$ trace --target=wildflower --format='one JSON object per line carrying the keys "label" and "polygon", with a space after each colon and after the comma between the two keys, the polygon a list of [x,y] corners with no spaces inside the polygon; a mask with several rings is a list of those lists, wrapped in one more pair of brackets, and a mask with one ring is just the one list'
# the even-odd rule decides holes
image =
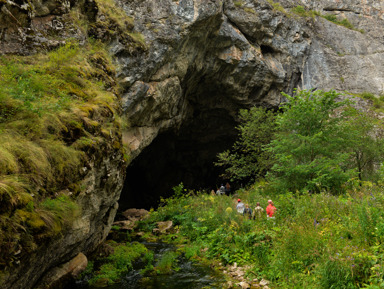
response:
{"label": "wildflower", "polygon": [[231,209],[233,208],[228,207],[227,206],[226,211],[229,215],[233,210]]}

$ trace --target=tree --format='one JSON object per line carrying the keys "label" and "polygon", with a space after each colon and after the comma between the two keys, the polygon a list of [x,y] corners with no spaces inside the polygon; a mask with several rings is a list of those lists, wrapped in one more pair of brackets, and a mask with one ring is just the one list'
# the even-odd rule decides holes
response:
{"label": "tree", "polygon": [[349,146],[352,153],[351,166],[357,169],[359,180],[374,180],[376,177],[376,171],[384,160],[384,141],[383,134],[384,130],[382,122],[372,111],[364,111],[351,107],[348,112],[348,117],[347,122],[349,126],[350,140]]}
{"label": "tree", "polygon": [[253,181],[257,178],[265,175],[272,165],[270,153],[264,150],[264,147],[271,142],[276,127],[275,120],[275,115],[273,112],[261,107],[254,107],[249,110],[240,110],[240,125],[236,128],[239,132],[239,138],[235,143],[231,149],[218,154],[218,161],[215,165],[225,167],[225,172],[224,176],[232,180],[247,181]]}
{"label": "tree", "polygon": [[324,92],[319,90],[314,92],[304,90],[296,91],[296,95],[292,96],[282,93],[289,100],[282,108],[283,113],[277,116],[277,132],[274,139],[267,148],[267,152],[273,154],[275,162],[267,178],[278,188],[283,190],[298,191],[305,189],[314,192],[325,190],[338,193],[343,191],[345,183],[350,179],[356,176],[356,170],[347,166],[352,158],[352,153],[349,146],[351,136],[344,107],[349,107],[349,101],[335,101],[340,95],[334,91]]}

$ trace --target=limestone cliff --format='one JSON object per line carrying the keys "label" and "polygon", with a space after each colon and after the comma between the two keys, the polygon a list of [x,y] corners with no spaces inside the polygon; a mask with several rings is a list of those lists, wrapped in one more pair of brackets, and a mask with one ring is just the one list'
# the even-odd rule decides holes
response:
{"label": "limestone cliff", "polygon": [[[333,89],[355,93],[368,91],[378,95],[383,94],[383,21],[384,1],[301,1],[254,1],[250,0],[232,1],[169,1],[119,1],[127,14],[135,18],[136,29],[144,35],[149,48],[147,53],[138,56],[126,55],[118,43],[113,44],[112,51],[121,67],[120,76],[127,88],[123,98],[124,109],[133,127],[125,134],[135,155],[151,142],[159,132],[196,119],[195,113],[198,109],[201,119],[207,110],[211,116],[225,113],[235,117],[238,108],[254,105],[277,106],[281,101],[280,91],[291,93],[296,87],[306,89],[317,88],[325,90]],[[335,15],[338,20],[348,19],[353,29],[326,20],[320,15]],[[297,7],[318,12],[312,16],[294,13]]]}
{"label": "limestone cliff", "polygon": [[[255,105],[276,107],[283,101],[280,92],[292,93],[294,88],[344,91],[348,94],[357,94],[367,91],[379,96],[383,93],[383,1],[254,1],[250,0],[202,1],[193,0],[163,1],[119,1],[125,12],[135,19],[135,30],[143,34],[148,48],[145,54],[133,55],[127,54],[118,42],[113,44],[111,49],[121,68],[119,76],[126,88],[122,98],[124,111],[132,126],[122,134],[135,159],[131,166],[122,196],[127,201],[150,207],[141,197],[144,192],[152,192],[143,199],[151,199],[154,194],[165,195],[169,187],[183,181],[187,186],[202,187],[207,183],[212,185],[218,182],[213,176],[218,173],[208,169],[215,160],[216,153],[229,147],[234,140],[237,110]],[[172,148],[173,154],[166,148]]]}
{"label": "limestone cliff", "polygon": [[[132,171],[146,174],[146,182],[156,184],[165,183],[167,178],[195,183],[209,173],[207,167],[211,165],[216,153],[228,147],[236,136],[237,113],[239,109],[259,105],[275,108],[283,101],[280,91],[291,93],[295,88],[345,91],[351,95],[367,91],[377,95],[383,94],[384,50],[384,1],[370,0],[315,0],[156,0],[117,0],[118,17],[114,18],[103,7],[110,7],[114,1],[100,0],[13,1],[3,0],[0,4],[0,51],[4,54],[30,55],[42,50],[52,50],[71,39],[83,44],[89,35],[107,42],[118,68],[116,76],[123,88],[121,95],[123,114],[129,126],[122,129],[123,141],[130,147],[132,159],[141,161]],[[121,155],[102,149],[92,155],[91,170],[83,177],[86,188],[77,201],[86,209],[83,216],[62,237],[42,246],[31,256],[24,256],[19,265],[7,269],[10,274],[0,288],[29,288],[34,286],[45,273],[54,267],[71,259],[79,252],[88,252],[104,239],[116,212],[124,175]],[[134,185],[135,175],[128,173],[123,194],[131,196],[142,183]],[[79,22],[73,21],[73,13],[80,14]],[[141,199],[152,197],[141,195]],[[150,192],[154,187],[148,186]]]}

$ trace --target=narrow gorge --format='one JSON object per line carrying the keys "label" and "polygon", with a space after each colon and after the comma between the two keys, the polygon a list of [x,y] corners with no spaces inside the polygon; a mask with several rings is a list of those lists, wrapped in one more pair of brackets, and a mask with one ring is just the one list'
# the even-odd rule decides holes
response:
{"label": "narrow gorge", "polygon": [[[113,69],[107,65],[107,57],[87,56],[96,69],[89,72],[85,65],[80,78],[88,76],[103,84],[103,90],[114,95],[102,107],[113,107],[96,120],[97,110],[83,119],[88,132],[99,140],[95,147],[89,146],[83,150],[87,160],[76,169],[80,178],[73,201],[81,208],[81,214],[59,235],[36,243],[35,247],[23,250],[22,240],[14,241],[0,239],[8,250],[0,264],[0,289],[53,288],[52,278],[68,261],[81,259],[79,267],[84,266],[84,260],[106,237],[111,227],[118,208],[149,208],[156,205],[160,197],[170,196],[173,187],[181,182],[192,188],[211,188],[220,182],[220,170],[213,166],[217,154],[231,147],[237,136],[238,110],[255,106],[277,109],[285,100],[281,92],[292,94],[295,89],[334,89],[354,98],[367,91],[378,97],[384,95],[384,1],[366,0],[238,0],[79,0],[2,0],[0,4],[0,53],[4,56],[32,57],[54,51],[70,43],[83,47],[94,40],[103,42],[111,58]],[[72,139],[68,146],[80,138],[76,133],[80,129],[74,125],[65,131]],[[7,220],[15,213],[15,209],[2,213],[2,231],[7,231]],[[91,127],[89,119],[109,124],[99,129]],[[75,191],[72,187],[59,186],[61,191]],[[334,15],[333,21],[327,20],[326,15]]]}

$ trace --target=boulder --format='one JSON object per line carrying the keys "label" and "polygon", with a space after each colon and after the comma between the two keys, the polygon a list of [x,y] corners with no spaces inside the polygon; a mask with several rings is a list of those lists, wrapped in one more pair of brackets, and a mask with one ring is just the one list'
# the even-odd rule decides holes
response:
{"label": "boulder", "polygon": [[52,270],[51,270],[49,274],[45,275],[38,288],[38,289],[53,288],[62,288],[63,283],[71,279],[75,278],[82,272],[86,269],[88,262],[87,257],[83,253],[79,253],[78,255],[68,262],[59,266]]}

